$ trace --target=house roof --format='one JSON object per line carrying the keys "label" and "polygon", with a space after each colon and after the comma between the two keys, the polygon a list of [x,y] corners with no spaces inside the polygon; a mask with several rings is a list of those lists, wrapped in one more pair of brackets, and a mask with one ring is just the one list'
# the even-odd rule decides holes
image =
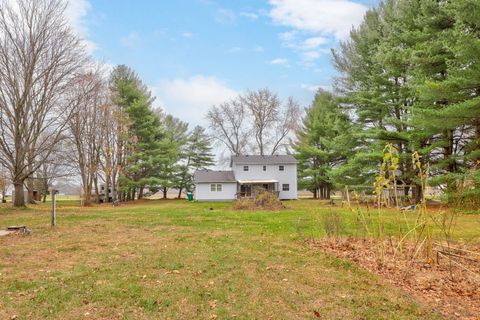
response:
{"label": "house roof", "polygon": [[237,156],[231,156],[231,166],[233,163],[240,164],[292,164],[296,164],[297,160],[291,155],[267,155],[263,156],[259,155],[241,155]]}
{"label": "house roof", "polygon": [[233,171],[223,171],[203,170],[197,170],[194,174],[194,181],[198,183],[221,182],[236,182],[235,175],[234,177]]}

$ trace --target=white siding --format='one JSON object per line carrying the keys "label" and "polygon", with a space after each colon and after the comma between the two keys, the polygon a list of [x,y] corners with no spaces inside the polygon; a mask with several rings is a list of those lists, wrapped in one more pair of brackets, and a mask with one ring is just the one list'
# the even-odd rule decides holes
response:
{"label": "white siding", "polygon": [[217,201],[234,200],[237,192],[237,182],[226,182],[228,183],[222,182],[224,183],[214,183],[217,184],[222,184],[222,191],[211,191],[211,183],[196,183],[195,196],[195,200],[200,201]]}
{"label": "white siding", "polygon": [[[279,180],[278,186],[280,199],[297,199],[297,168],[296,164],[266,164],[266,171],[263,171],[263,165],[248,165],[249,169],[248,171],[243,171],[244,164],[237,164],[233,163],[232,169],[237,180]],[[282,184],[289,184],[289,191],[282,191]],[[284,166],[284,171],[280,171],[278,167],[282,165]]]}

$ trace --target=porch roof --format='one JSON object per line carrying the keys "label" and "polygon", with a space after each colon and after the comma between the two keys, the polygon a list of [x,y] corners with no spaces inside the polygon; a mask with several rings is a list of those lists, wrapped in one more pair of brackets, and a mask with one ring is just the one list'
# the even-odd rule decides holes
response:
{"label": "porch roof", "polygon": [[273,183],[277,183],[280,181],[276,180],[272,180],[272,179],[267,180],[263,179],[265,180],[238,180],[238,183],[241,184],[262,184]]}

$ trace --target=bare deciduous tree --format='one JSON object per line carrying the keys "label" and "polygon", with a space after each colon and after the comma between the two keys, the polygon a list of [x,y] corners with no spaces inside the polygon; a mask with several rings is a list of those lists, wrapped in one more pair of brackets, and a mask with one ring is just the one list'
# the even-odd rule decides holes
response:
{"label": "bare deciduous tree", "polygon": [[[123,152],[122,135],[122,128],[126,128],[125,122],[126,122],[125,116],[117,106],[111,103],[107,103],[102,106],[102,119],[101,123],[103,127],[101,152],[102,158],[101,164],[104,175],[105,189],[108,196],[108,190],[112,190],[112,197],[115,202],[118,198],[118,190],[119,176],[121,171],[122,165],[121,161]],[[105,201],[109,202],[109,197],[105,196]]]}
{"label": "bare deciduous tree", "polygon": [[23,193],[25,180],[33,174],[50,155],[55,145],[63,138],[62,134],[65,128],[64,119],[71,113],[71,102],[65,97],[65,93],[76,79],[76,73],[85,61],[84,49],[79,40],[70,29],[64,16],[65,2],[58,0],[18,0],[13,4],[8,1],[0,1],[0,161],[10,171],[15,190],[14,206],[24,206],[25,202]]}
{"label": "bare deciduous tree", "polygon": [[215,132],[214,136],[216,140],[222,143],[232,155],[238,155],[243,154],[246,150],[248,139],[248,133],[246,130],[246,121],[247,113],[244,103],[243,105],[239,99],[232,99],[232,100],[224,103],[218,106],[214,106],[208,111],[207,118],[209,121],[211,130]]}
{"label": "bare deciduous tree", "polygon": [[264,156],[270,136],[270,132],[277,124],[277,118],[279,117],[280,107],[280,101],[277,95],[266,89],[260,89],[262,90],[248,92],[247,94],[239,97],[242,104],[245,105],[250,114],[253,119],[252,128],[259,154]]}
{"label": "bare deciduous tree", "polygon": [[289,134],[293,132],[299,122],[300,110],[298,104],[290,97],[284,106],[277,95],[268,89],[255,90],[247,93],[218,106],[213,106],[208,113],[207,118],[210,123],[210,128],[212,131],[212,136],[219,142],[225,146],[232,155],[239,155],[248,152],[257,153],[261,155],[273,154],[277,153],[281,147],[287,147]]}
{"label": "bare deciduous tree", "polygon": [[46,202],[46,198],[53,185],[61,179],[66,179],[74,177],[76,173],[70,162],[70,158],[65,151],[68,147],[67,145],[68,141],[64,140],[57,144],[49,156],[35,172],[34,183],[34,187],[40,194],[42,198],[42,202]]}
{"label": "bare deciduous tree", "polygon": [[83,187],[83,198],[86,205],[90,205],[92,192],[95,192],[97,200],[99,195],[99,190],[98,186],[99,178],[99,173],[101,169],[101,160],[105,126],[103,115],[103,109],[107,103],[106,83],[100,74],[93,72],[89,72],[78,76],[75,86],[71,88],[72,100],[77,101],[74,105],[72,116],[67,119],[68,133],[68,137],[71,143],[73,149],[70,156],[71,162],[77,168]]}

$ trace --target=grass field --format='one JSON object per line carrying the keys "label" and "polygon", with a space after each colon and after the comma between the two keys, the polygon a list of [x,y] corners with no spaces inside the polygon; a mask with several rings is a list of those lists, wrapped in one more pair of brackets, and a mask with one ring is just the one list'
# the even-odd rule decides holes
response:
{"label": "grass field", "polygon": [[[233,211],[230,203],[192,203],[172,201],[150,201],[113,207],[107,205],[88,208],[74,207],[71,201],[60,202],[58,210],[58,227],[49,227],[49,203],[24,210],[2,207],[0,213],[0,228],[10,225],[26,225],[34,232],[29,236],[0,236],[0,319],[66,319],[441,319],[440,315],[430,310],[401,291],[392,287],[381,279],[351,264],[306,246],[301,240],[325,236],[321,217],[335,209],[343,216],[345,234],[356,234],[355,217],[348,211],[324,206],[315,201],[303,200],[287,203],[288,209],[280,212],[255,212]],[[465,215],[458,218],[455,238],[471,242],[480,242],[480,222],[477,216]],[[396,228],[396,220],[386,218],[388,228]]]}

